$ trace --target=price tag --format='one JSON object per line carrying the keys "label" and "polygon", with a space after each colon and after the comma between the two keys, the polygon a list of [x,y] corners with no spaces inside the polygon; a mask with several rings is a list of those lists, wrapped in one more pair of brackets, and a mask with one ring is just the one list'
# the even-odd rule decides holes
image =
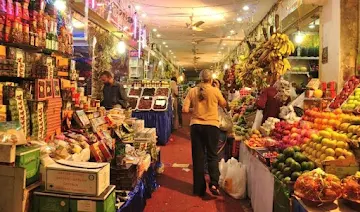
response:
{"label": "price tag", "polygon": [[166,104],[166,100],[164,99],[158,99],[155,101],[155,105],[160,106],[165,106]]}

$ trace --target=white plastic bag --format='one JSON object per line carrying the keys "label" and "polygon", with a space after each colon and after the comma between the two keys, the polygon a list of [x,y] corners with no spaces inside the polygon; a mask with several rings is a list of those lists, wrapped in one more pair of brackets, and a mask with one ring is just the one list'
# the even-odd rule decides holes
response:
{"label": "white plastic bag", "polygon": [[219,180],[219,184],[222,188],[223,182],[224,184],[225,176],[227,171],[227,167],[228,163],[225,162],[225,161],[223,157],[219,163],[219,167],[220,175]]}
{"label": "white plastic bag", "polygon": [[257,110],[254,122],[252,128],[252,130],[259,129],[262,123],[263,115],[263,111],[261,110]]}
{"label": "white plastic bag", "polygon": [[220,161],[220,173],[219,184],[225,191],[227,193],[231,196],[236,199],[241,199],[246,197],[246,169],[245,165],[244,165],[233,158],[232,158],[225,163],[224,161]]}

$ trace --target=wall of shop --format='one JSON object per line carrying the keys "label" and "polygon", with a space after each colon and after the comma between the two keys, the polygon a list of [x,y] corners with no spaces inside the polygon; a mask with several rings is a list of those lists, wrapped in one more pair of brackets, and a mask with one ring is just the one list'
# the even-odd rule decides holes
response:
{"label": "wall of shop", "polygon": [[330,81],[335,81],[339,82],[342,77],[340,74],[340,51],[339,53],[340,45],[340,1],[336,0],[329,0],[327,3],[323,5],[322,11],[320,17],[320,57],[321,59],[325,53],[323,51],[326,47],[328,52],[327,63],[320,59],[320,72],[319,74],[321,81],[329,82]]}

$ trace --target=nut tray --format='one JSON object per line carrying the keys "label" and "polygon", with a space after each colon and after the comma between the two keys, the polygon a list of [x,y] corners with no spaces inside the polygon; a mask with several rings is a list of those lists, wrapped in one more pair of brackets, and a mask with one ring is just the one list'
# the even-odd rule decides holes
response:
{"label": "nut tray", "polygon": [[[138,103],[136,109],[140,111],[150,111],[152,108],[154,98],[149,96],[143,97],[145,96],[143,96],[139,98]],[[146,104],[144,105],[148,107],[142,107],[141,108],[142,104]]]}
{"label": "nut tray", "polygon": [[168,88],[160,87],[156,89],[155,96],[164,96],[168,97],[170,93],[170,89]]}
{"label": "nut tray", "polygon": [[128,96],[131,97],[140,97],[142,95],[143,89],[141,88],[137,88],[131,87],[133,88],[129,88],[128,91]]}
{"label": "nut tray", "polygon": [[138,102],[139,98],[138,97],[130,96],[129,95],[128,100],[129,104],[132,109],[136,109]]}
{"label": "nut tray", "polygon": [[166,111],[168,108],[168,98],[163,96],[157,96],[156,97],[155,96],[153,100],[152,109],[155,111]]}

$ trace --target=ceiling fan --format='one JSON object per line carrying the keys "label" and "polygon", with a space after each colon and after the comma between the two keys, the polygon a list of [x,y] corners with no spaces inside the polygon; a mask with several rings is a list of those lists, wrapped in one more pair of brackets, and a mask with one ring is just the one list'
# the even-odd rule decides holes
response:
{"label": "ceiling fan", "polygon": [[199,49],[193,48],[192,51],[192,52],[194,55],[201,54],[205,54],[203,53],[198,52]]}
{"label": "ceiling fan", "polygon": [[203,29],[199,27],[206,22],[202,21],[199,21],[195,23],[193,23],[193,13],[190,17],[190,24],[188,23],[186,23],[186,28],[187,28],[194,31],[203,31]]}
{"label": "ceiling fan", "polygon": [[194,40],[193,38],[192,43],[192,44],[196,45],[206,40],[204,39],[200,39]]}

